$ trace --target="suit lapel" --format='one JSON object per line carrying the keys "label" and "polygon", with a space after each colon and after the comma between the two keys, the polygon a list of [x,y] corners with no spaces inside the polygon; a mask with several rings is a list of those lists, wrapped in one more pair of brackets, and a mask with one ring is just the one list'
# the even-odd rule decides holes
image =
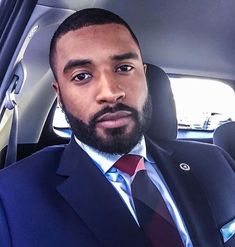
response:
{"label": "suit lapel", "polygon": [[[147,138],[147,149],[155,161],[169,188],[171,193],[182,216],[190,235],[192,241],[195,246],[204,246],[205,244],[209,247],[221,246],[221,240],[216,227],[216,223],[211,212],[210,203],[206,194],[200,183],[200,178],[197,177],[194,172],[195,166],[191,165],[193,158],[187,158],[191,155],[183,155],[175,147],[180,147],[176,143],[164,142],[160,144],[162,146],[157,145]],[[179,166],[183,163],[190,165],[190,170],[184,170]]]}
{"label": "suit lapel", "polygon": [[145,241],[138,226],[127,208],[117,192],[95,165],[87,154],[72,140],[70,144],[66,147],[57,172],[60,176],[64,176],[65,180],[57,188],[58,191],[70,205],[102,244],[102,246],[111,246],[115,247],[122,246],[122,247],[137,246],[141,247],[145,246]]}

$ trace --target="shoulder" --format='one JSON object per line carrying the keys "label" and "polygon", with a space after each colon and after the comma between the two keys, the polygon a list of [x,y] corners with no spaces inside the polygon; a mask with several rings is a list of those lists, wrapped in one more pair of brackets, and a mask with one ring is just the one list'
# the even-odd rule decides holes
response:
{"label": "shoulder", "polygon": [[220,148],[217,146],[213,144],[204,143],[195,141],[174,140],[173,140],[168,140],[170,141],[159,141],[158,144],[160,146],[167,150],[174,152],[181,153],[183,152],[185,154],[183,155],[200,153],[202,154],[206,152],[213,153],[213,154],[217,153],[223,155],[224,155],[224,151]]}
{"label": "shoulder", "polygon": [[229,154],[219,147],[213,144],[209,144],[200,142],[193,141],[173,140],[162,141],[154,142],[148,139],[151,145],[155,145],[156,149],[160,147],[161,148],[171,154],[174,159],[180,162],[189,161],[187,162],[195,163],[197,167],[202,167],[198,164],[206,165],[206,167],[210,167],[210,166],[215,168],[215,165],[221,166],[223,170],[226,166],[230,171],[232,169],[235,173],[235,162],[229,155]]}
{"label": "shoulder", "polygon": [[184,154],[184,156],[192,156],[195,158],[202,158],[206,159],[215,158],[215,157],[220,159],[218,161],[223,160],[225,160],[224,159],[230,163],[233,163],[233,161],[229,155],[221,148],[213,144],[204,143],[195,141],[194,141],[193,141],[173,140],[175,141],[169,141],[164,144],[162,144],[169,148],[170,148],[175,152],[180,154]]}
{"label": "shoulder", "polygon": [[53,146],[47,147],[21,160],[13,164],[8,167],[1,170],[0,171],[0,183],[4,180],[13,178],[14,179],[18,177],[19,176],[23,177],[31,175],[31,176],[35,173],[41,172],[39,171],[41,170],[45,170],[56,169],[60,160],[65,147],[65,145],[60,145],[56,146]]}

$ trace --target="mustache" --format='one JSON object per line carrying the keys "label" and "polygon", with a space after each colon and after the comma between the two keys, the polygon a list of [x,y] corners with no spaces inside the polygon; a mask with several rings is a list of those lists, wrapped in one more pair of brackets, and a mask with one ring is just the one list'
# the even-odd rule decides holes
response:
{"label": "mustache", "polygon": [[139,114],[137,110],[134,108],[126,105],[122,103],[119,103],[112,107],[110,107],[108,106],[101,110],[95,114],[94,115],[90,120],[90,124],[94,126],[96,123],[98,118],[107,113],[114,113],[118,111],[127,111],[131,112],[134,119],[138,119]]}

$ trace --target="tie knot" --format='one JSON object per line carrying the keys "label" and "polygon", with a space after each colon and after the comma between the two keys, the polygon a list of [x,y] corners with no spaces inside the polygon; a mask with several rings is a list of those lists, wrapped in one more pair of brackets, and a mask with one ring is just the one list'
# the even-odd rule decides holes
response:
{"label": "tie knot", "polygon": [[144,170],[144,160],[142,156],[129,154],[121,157],[114,165],[114,167],[115,167],[121,171],[126,173],[130,175],[131,176],[133,176],[136,172],[140,170]]}

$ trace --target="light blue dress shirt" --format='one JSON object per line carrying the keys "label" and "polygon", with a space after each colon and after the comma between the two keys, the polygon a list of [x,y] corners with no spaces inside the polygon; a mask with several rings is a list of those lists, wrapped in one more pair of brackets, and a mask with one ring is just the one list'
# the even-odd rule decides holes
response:
{"label": "light blue dress shirt", "polygon": [[[120,195],[125,204],[134,218],[137,224],[139,225],[135,210],[133,199],[131,195],[131,191],[130,186],[131,182],[131,178],[128,174],[124,173],[113,167],[114,163],[122,156],[120,155],[115,155],[101,152],[81,142],[75,137],[77,143],[91,158],[108,180],[114,187]],[[159,170],[154,168],[153,165],[155,163],[151,157],[147,154],[146,150],[146,146],[144,136],[141,140],[129,153],[130,154],[140,155],[140,156],[144,157],[146,170],[150,178],[161,194],[174,221],[180,234],[180,235],[185,247],[193,247],[191,240],[180,213],[175,203],[172,195],[166,183]]]}

